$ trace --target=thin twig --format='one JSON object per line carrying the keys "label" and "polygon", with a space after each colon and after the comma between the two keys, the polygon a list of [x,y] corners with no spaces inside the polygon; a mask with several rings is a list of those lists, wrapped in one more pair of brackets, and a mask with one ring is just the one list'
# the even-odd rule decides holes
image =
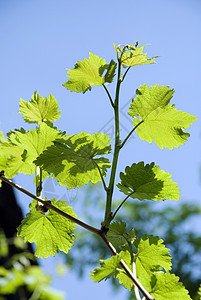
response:
{"label": "thin twig", "polygon": [[113,220],[115,216],[119,210],[126,201],[131,195],[135,193],[135,191],[132,192],[132,193],[127,196],[126,197],[121,203],[112,215]]}
{"label": "thin twig", "polygon": [[122,78],[122,83],[125,78],[126,74],[127,74],[131,67],[130,65],[125,72]]}
{"label": "thin twig", "polygon": [[96,165],[98,170],[103,184],[105,191],[109,190],[108,189],[105,182],[104,178],[102,174],[99,166],[96,162],[97,161],[93,161]]}
{"label": "thin twig", "polygon": [[145,121],[141,120],[130,132],[127,136],[122,143],[120,148],[122,148],[128,139],[136,129],[136,128]]}
{"label": "thin twig", "polygon": [[103,84],[103,86],[108,96],[112,106],[114,109],[114,104],[111,96],[106,86]]}
{"label": "thin twig", "polygon": [[6,178],[3,171],[1,171],[0,174],[0,180],[2,180],[12,186],[25,194],[41,203],[48,209],[50,209],[56,212],[64,217],[77,224],[90,231],[99,235],[99,230],[85,223],[78,219],[77,219],[66,213],[54,206],[48,201],[46,201],[36,196],[30,192],[20,186],[12,181],[12,180]]}

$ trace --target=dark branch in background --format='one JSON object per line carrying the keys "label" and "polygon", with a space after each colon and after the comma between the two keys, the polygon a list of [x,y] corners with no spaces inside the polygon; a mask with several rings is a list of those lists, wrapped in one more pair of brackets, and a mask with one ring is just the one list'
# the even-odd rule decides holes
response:
{"label": "dark branch in background", "polygon": [[[108,248],[109,248],[113,255],[118,255],[118,253],[114,247],[109,241],[105,233],[106,231],[104,227],[100,230],[85,223],[77,219],[57,208],[50,203],[50,201],[46,201],[36,196],[20,186],[16,184],[11,180],[6,178],[3,171],[1,171],[0,174],[0,180],[4,181],[5,182],[14,187],[25,194],[41,203],[46,207],[44,208],[50,209],[54,211],[73,222],[90,231],[100,236]],[[126,264],[123,259],[122,260],[121,258],[120,263],[122,267],[130,278],[138,288],[145,297],[149,300],[154,300],[154,299],[145,289],[137,279]]]}
{"label": "dark branch in background", "polygon": [[[31,267],[29,266],[38,265],[36,258],[34,256],[34,252],[31,243],[24,243],[24,247],[19,247],[15,244],[16,234],[16,229],[20,224],[23,219],[22,211],[17,202],[12,186],[2,181],[2,186],[0,189],[0,231],[2,230],[5,236],[8,248],[8,252],[4,255],[1,255],[4,253],[0,253],[0,266],[4,267],[8,270],[12,269],[15,261],[21,264],[21,268],[25,269]],[[3,299],[12,300],[16,300],[27,299],[31,299],[32,293],[25,284],[20,285],[16,291],[8,292],[3,295],[0,293]],[[20,258],[26,258],[26,263],[22,263],[25,261]]]}

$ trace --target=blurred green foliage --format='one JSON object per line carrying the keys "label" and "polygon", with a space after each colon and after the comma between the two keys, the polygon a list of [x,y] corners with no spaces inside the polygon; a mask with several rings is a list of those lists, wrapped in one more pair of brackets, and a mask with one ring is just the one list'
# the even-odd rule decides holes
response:
{"label": "blurred green foliage", "polygon": [[[35,300],[64,300],[63,294],[50,288],[51,278],[50,276],[46,275],[38,265],[32,265],[32,262],[36,262],[34,256],[31,252],[27,251],[27,246],[21,237],[15,237],[7,239],[3,231],[0,229],[0,263],[1,261],[0,270],[0,300],[13,299],[28,300],[26,299]],[[9,254],[9,248],[14,246],[20,251],[10,257]],[[9,295],[13,295],[12,299]]]}

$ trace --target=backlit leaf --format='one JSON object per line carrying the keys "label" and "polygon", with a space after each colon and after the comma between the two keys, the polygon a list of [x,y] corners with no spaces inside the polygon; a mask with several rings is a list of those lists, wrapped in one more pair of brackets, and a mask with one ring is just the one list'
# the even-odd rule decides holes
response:
{"label": "backlit leaf", "polygon": [[174,147],[178,147],[186,141],[190,134],[185,132],[184,129],[189,128],[191,123],[193,123],[196,119],[196,117],[188,113],[176,110],[173,105],[169,104],[175,90],[171,90],[167,87],[155,85],[148,88],[146,84],[137,89],[137,98],[132,101],[130,108],[129,113],[133,118],[133,127],[137,126],[141,121],[142,123],[135,129],[140,138],[149,142],[152,143],[152,139],[162,150],[164,146],[172,150]]}
{"label": "backlit leaf", "polygon": [[144,162],[138,162],[140,163],[135,163],[130,167],[126,166],[125,173],[120,172],[121,183],[118,183],[117,186],[120,190],[122,192],[127,195],[130,195],[130,197],[139,199],[140,200],[144,200],[144,199],[156,201],[161,200],[165,200],[168,198],[171,200],[179,200],[179,190],[176,183],[171,180],[171,175],[163,170],[160,170],[159,166],[157,166],[153,163],[144,165]]}
{"label": "backlit leaf", "polygon": [[20,108],[19,113],[22,113],[23,115],[24,120],[29,123],[37,123],[39,124],[46,121],[52,122],[56,120],[60,117],[60,111],[58,111],[58,103],[56,99],[50,94],[49,97],[44,98],[36,92],[32,95],[31,100],[32,101],[25,101],[22,99],[20,99]]}
{"label": "backlit leaf", "polygon": [[118,47],[114,44],[113,43],[115,50],[119,53],[121,53],[121,62],[123,66],[127,67],[136,66],[134,65],[150,64],[155,63],[155,57],[148,59],[147,57],[147,53],[143,53],[143,50],[144,46],[136,47],[132,45],[122,46]]}
{"label": "backlit leaf", "polygon": [[82,186],[90,182],[95,183],[101,180],[100,171],[103,177],[106,175],[106,171],[110,166],[109,160],[103,157],[98,157],[101,155],[110,153],[111,148],[109,144],[110,140],[107,135],[105,135],[102,133],[95,133],[92,135],[85,133],[79,133],[81,134],[71,135],[65,140],[56,141],[53,145],[43,152],[37,159],[35,163],[40,166],[49,173],[53,173],[53,177],[57,178],[61,186],[62,185],[67,185],[68,190],[69,189]]}
{"label": "backlit leaf", "polygon": [[91,86],[98,86],[103,85],[105,81],[104,77],[102,77],[103,73],[107,67],[107,65],[105,59],[100,58],[97,56],[91,53],[89,53],[89,59],[84,58],[84,60],[79,62],[75,65],[74,69],[70,69],[69,68],[67,77],[69,77],[68,81],[62,85],[66,87],[66,88],[72,92],[72,91],[81,92],[85,93],[87,90],[91,90]]}
{"label": "backlit leaf", "polygon": [[[37,210],[32,203],[31,210],[18,228],[18,235],[24,238],[24,241],[32,243],[33,241],[36,245],[36,249],[35,254],[38,257],[44,257],[46,258],[51,255],[54,256],[59,250],[67,253],[73,244],[75,236],[74,237],[73,231],[75,228],[75,224],[71,221],[65,218],[59,214],[51,210],[48,210],[47,214]],[[65,201],[56,201],[56,199],[52,199],[50,203],[64,212],[74,217],[77,217],[70,206],[67,205]]]}

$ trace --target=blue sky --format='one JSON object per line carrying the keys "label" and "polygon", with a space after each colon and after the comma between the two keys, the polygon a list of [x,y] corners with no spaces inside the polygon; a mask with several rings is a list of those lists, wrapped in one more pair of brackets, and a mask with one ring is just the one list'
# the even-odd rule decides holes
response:
{"label": "blue sky", "polygon": [[[1,43],[0,54],[0,87],[1,95],[0,128],[4,134],[14,128],[27,127],[18,111],[19,99],[29,100],[35,89],[43,96],[54,95],[58,101],[62,114],[60,120],[56,123],[59,129],[66,130],[68,134],[78,133],[82,131],[91,133],[110,130],[111,108],[103,88],[97,87],[84,94],[71,93],[61,86],[66,80],[66,68],[72,68],[77,61],[88,57],[89,51],[103,58],[108,62],[116,56],[112,44],[134,44],[138,39],[140,44],[152,44],[145,47],[148,57],[158,55],[157,64],[141,66],[131,70],[121,91],[121,111],[122,137],[130,130],[132,125],[126,114],[127,103],[135,94],[136,88],[145,83],[149,86],[154,84],[167,85],[175,89],[175,94],[171,102],[176,104],[176,108],[196,115],[198,119],[190,128],[191,136],[186,144],[173,151],[167,149],[161,150],[154,144],[149,144],[135,136],[128,144],[126,149],[122,151],[118,170],[124,170],[124,166],[143,160],[148,164],[153,161],[163,169],[173,175],[173,180],[177,182],[181,191],[181,201],[200,202],[201,187],[200,180],[200,167],[201,129],[200,125],[201,105],[201,59],[200,55],[201,43],[200,35],[201,29],[201,2],[197,0],[161,0],[123,1],[115,0],[98,2],[94,1],[36,0],[0,0],[0,39]],[[55,285],[67,293],[66,299],[77,299],[81,295],[89,299],[111,299],[112,295],[107,283],[95,284],[88,279],[80,282],[71,271],[67,277],[61,280],[55,279]],[[20,184],[34,191],[32,185],[33,178],[25,177],[18,175],[15,180]],[[44,262],[45,270],[54,272],[53,266],[56,262],[51,259]],[[27,210],[28,205],[23,196],[17,193],[20,204]],[[122,294],[114,296],[117,300],[122,299],[124,292],[122,287]],[[179,203],[173,202],[169,205],[179,205]]]}

